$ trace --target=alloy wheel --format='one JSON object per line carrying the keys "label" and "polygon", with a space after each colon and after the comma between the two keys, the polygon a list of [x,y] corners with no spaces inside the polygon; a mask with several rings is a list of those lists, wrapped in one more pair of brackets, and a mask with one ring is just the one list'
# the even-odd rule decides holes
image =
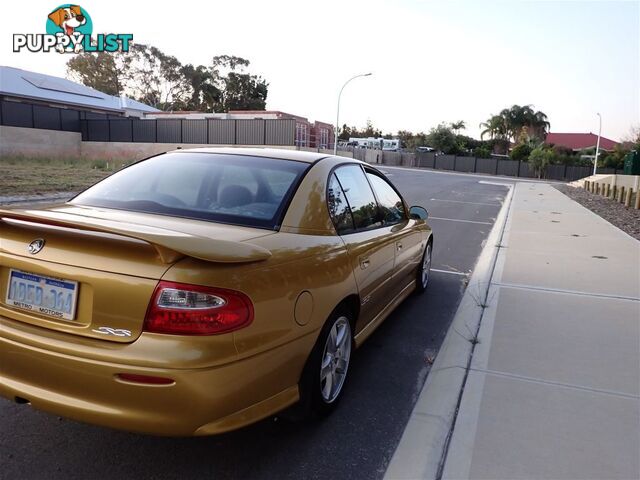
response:
{"label": "alloy wheel", "polygon": [[425,250],[422,266],[422,273],[421,278],[423,289],[427,286],[429,279],[430,275],[431,261],[431,244],[428,244]]}
{"label": "alloy wheel", "polygon": [[341,316],[334,323],[327,337],[324,348],[320,368],[320,387],[323,400],[327,403],[332,403],[339,395],[343,386],[347,373],[351,352],[352,336],[349,322],[346,317]]}

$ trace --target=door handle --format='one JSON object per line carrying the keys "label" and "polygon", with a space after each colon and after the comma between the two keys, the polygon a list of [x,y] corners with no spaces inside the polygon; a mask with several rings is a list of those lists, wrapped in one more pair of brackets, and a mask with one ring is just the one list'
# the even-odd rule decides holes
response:
{"label": "door handle", "polygon": [[402,243],[398,242],[396,243],[396,247],[398,251],[402,250],[403,246]]}
{"label": "door handle", "polygon": [[360,266],[363,270],[369,267],[370,263],[370,260],[367,258],[361,258],[360,261]]}

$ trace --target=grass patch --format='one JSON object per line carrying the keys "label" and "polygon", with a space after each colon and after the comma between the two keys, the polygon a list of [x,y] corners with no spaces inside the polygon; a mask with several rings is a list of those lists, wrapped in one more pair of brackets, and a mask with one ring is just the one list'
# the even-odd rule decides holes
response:
{"label": "grass patch", "polygon": [[112,162],[97,160],[93,160],[54,158],[4,157],[0,159],[0,196],[29,195],[40,195],[50,193],[80,191],[106,177],[123,166]]}

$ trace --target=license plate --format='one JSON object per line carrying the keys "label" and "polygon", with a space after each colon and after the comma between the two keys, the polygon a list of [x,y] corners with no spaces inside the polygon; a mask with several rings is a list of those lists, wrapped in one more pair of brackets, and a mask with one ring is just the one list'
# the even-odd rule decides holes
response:
{"label": "license plate", "polygon": [[10,270],[6,304],[22,309],[57,318],[69,320],[73,320],[75,315],[78,285],[75,281],[53,278],[11,269]]}

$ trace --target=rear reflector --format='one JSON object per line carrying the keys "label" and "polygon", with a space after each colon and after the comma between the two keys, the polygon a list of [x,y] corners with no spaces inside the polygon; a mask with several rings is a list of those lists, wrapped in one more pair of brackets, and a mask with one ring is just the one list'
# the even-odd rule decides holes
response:
{"label": "rear reflector", "polygon": [[251,301],[245,294],[232,290],[162,281],[156,287],[146,314],[144,330],[149,332],[180,335],[212,335],[230,332],[245,327],[252,322],[254,313]]}
{"label": "rear reflector", "polygon": [[154,385],[170,385],[176,382],[172,379],[163,377],[159,377],[143,375],[123,373],[118,373],[120,374],[116,374],[116,378],[123,381],[135,383]]}

